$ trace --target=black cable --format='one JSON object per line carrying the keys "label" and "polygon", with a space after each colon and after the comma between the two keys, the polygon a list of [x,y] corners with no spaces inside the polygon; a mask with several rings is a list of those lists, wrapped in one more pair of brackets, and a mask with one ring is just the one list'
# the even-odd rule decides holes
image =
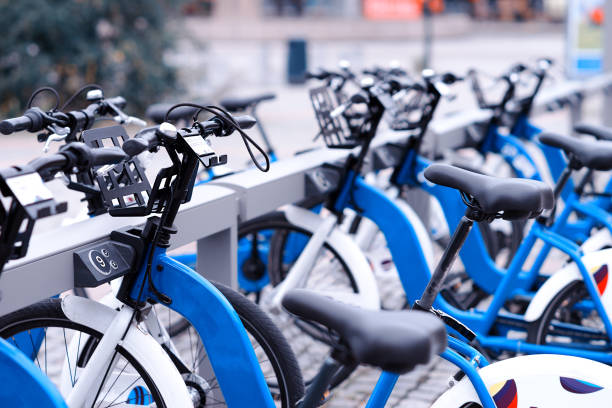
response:
{"label": "black cable", "polygon": [[104,89],[100,86],[96,84],[87,84],[82,87],[70,96],[67,101],[63,104],[60,110],[64,111],[74,100],[79,95],[86,90],[91,89],[97,89],[101,90]]}
{"label": "black cable", "polygon": [[60,101],[60,97],[58,93],[54,88],[45,86],[47,87],[42,87],[35,90],[30,97],[26,105],[27,109],[31,108],[32,104],[32,103],[37,95],[43,92],[47,92],[52,93],[55,97],[56,101],[55,106],[50,110],[55,110],[58,108]]}
{"label": "black cable", "polygon": [[[266,173],[270,167],[270,160],[264,149],[242,130],[231,114],[222,108],[212,105],[205,106],[193,103],[179,103],[169,108],[165,116],[164,121],[168,121],[169,115],[173,110],[183,106],[196,108],[200,109],[194,114],[194,122],[196,122],[198,116],[202,111],[206,111],[214,115],[224,121],[226,125],[229,123],[233,129],[239,133],[252,161],[259,170]],[[258,162],[249,144],[253,145],[264,157],[266,163],[264,167]]]}

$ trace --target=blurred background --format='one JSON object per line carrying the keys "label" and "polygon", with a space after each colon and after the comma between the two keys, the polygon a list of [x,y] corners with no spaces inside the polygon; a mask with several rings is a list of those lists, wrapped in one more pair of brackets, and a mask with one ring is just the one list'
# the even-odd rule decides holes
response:
{"label": "blurred background", "polygon": [[[214,102],[225,96],[249,96],[264,92],[275,92],[277,100],[261,104],[260,115],[281,156],[309,146],[316,129],[308,98],[303,76],[305,70],[320,67],[336,69],[340,60],[348,60],[356,72],[365,67],[399,65],[416,74],[424,67],[464,74],[470,67],[498,75],[515,62],[530,62],[539,57],[554,58],[559,77],[566,75],[573,77],[600,72],[604,0],[142,0],[0,0],[0,22],[3,34],[0,39],[0,117],[23,113],[31,92],[42,85],[57,88],[64,100],[84,84],[97,83],[104,87],[106,96],[122,95],[127,99],[129,114],[142,115],[149,104],[162,101],[173,102],[187,101]],[[475,103],[469,92],[457,92],[461,96],[441,112],[474,108]]]}

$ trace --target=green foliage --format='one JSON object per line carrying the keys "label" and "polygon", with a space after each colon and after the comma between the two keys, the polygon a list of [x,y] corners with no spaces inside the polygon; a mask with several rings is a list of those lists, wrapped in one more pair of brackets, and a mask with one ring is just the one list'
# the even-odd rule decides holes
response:
{"label": "green foliage", "polygon": [[0,111],[2,115],[20,113],[33,90],[44,85],[55,87],[64,98],[85,84],[96,83],[103,86],[106,96],[122,95],[127,99],[129,111],[142,111],[149,104],[158,100],[175,86],[175,71],[165,64],[163,58],[164,50],[172,45],[172,40],[164,29],[166,17],[172,5],[172,1],[153,0],[0,0],[0,25],[2,29],[0,39]]}

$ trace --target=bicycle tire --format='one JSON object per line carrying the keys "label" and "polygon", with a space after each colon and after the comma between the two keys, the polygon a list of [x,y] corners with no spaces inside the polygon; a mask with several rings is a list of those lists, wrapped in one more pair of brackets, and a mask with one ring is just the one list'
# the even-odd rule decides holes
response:
{"label": "bicycle tire", "polygon": [[[241,224],[239,231],[239,238],[245,237],[249,235],[255,234],[259,231],[273,230],[275,231],[270,241],[270,251],[268,255],[268,265],[272,266],[266,271],[269,275],[271,285],[276,286],[285,278],[286,268],[283,264],[283,249],[287,236],[292,232],[302,234],[310,238],[311,232],[292,224],[281,211],[266,214]],[[355,279],[351,276],[346,263],[342,258],[341,253],[325,242],[324,248],[332,254],[339,262],[342,266],[343,270],[347,272],[347,277],[352,289],[356,294],[357,290]],[[350,366],[344,366],[334,375],[330,384],[330,388],[332,389],[339,385],[349,377],[357,367],[355,364]],[[305,384],[308,385],[312,382],[312,378],[304,378]],[[304,372],[304,364],[300,364],[300,369]],[[322,359],[317,363],[322,364],[324,359]]]}
{"label": "bicycle tire", "polygon": [[[586,299],[591,299],[583,280],[576,280],[571,282],[561,289],[549,303],[538,320],[531,325],[528,331],[527,341],[539,345],[550,344],[548,336],[555,336],[570,335],[579,336],[584,341],[605,341],[608,349],[612,348],[604,328],[602,327],[601,332],[588,334],[572,333],[568,328],[555,331],[551,326],[554,319],[567,323],[581,325],[584,319],[600,318],[596,311],[591,311],[591,315],[595,312],[596,316],[592,316],[584,315],[582,311],[576,309],[572,310],[573,306]],[[566,342],[561,342],[554,345],[562,345]]]}
{"label": "bicycle tire", "polygon": [[[95,341],[101,339],[103,334],[87,326],[71,321],[64,313],[61,306],[61,299],[53,298],[36,303],[24,308],[0,317],[0,336],[7,340],[15,339],[15,335],[38,329],[59,328],[65,329],[75,330],[87,335],[90,348],[84,347],[89,353],[77,355],[78,364],[75,360],[75,383],[77,366],[85,363],[93,350],[96,346]],[[136,392],[133,397],[135,401],[155,403],[157,407],[166,407],[167,405],[150,376],[136,359],[125,349],[119,344],[116,350],[119,355],[127,360],[142,378],[150,394]],[[35,360],[42,372],[38,355]],[[46,361],[46,340],[45,342],[45,359]],[[72,370],[68,361],[70,372]],[[45,372],[47,366],[45,361]],[[93,338],[94,342],[89,341]]]}

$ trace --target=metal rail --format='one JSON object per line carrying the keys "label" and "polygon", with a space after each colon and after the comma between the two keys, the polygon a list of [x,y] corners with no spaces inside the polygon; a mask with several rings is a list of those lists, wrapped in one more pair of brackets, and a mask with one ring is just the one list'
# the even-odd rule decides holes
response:
{"label": "metal rail", "polygon": [[[181,208],[176,223],[180,232],[171,240],[174,248],[197,241],[198,269],[205,277],[236,286],[237,223],[272,211],[280,206],[297,202],[306,198],[306,175],[321,168],[322,164],[345,159],[351,151],[317,149],[274,164],[269,172],[264,174],[255,170],[251,170],[228,176],[194,190],[192,200]],[[27,257],[8,264],[0,280],[0,315],[73,288],[74,284],[74,252],[91,244],[107,239],[112,230],[145,224],[143,218],[115,218],[103,215],[88,220],[34,235]],[[587,81],[565,83],[549,91],[545,91],[535,100],[535,113],[545,111],[558,101],[571,101],[576,103],[557,104],[557,107],[568,107],[572,110],[571,117],[573,121],[580,120],[581,101],[589,95],[610,88],[612,84],[612,75],[603,75]],[[436,149],[462,141],[468,134],[469,129],[476,124],[488,122],[490,112],[475,109],[435,120],[430,127],[430,133],[427,137]],[[384,131],[376,138],[371,148],[375,151],[390,142],[400,142],[406,138],[406,134]]]}

